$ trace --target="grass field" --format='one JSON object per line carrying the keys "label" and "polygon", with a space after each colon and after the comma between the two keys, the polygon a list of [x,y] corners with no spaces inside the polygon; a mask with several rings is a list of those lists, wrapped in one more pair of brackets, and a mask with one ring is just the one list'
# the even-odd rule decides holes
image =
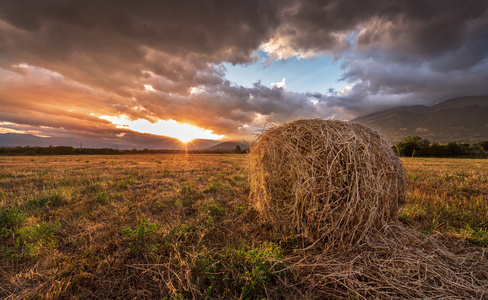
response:
{"label": "grass field", "polygon": [[436,232],[451,234],[479,245],[488,246],[488,197],[488,159],[445,159],[423,158],[403,158],[408,190],[408,203],[400,214],[400,218],[403,222],[415,225],[422,233],[429,234]]}
{"label": "grass field", "polygon": [[[249,204],[248,162],[245,155],[164,155],[78,156],[0,157],[0,298],[50,299],[55,298],[99,299],[116,298],[136,299],[239,298],[275,298],[293,295],[307,283],[298,270],[288,268],[291,256],[305,246],[292,236],[285,240],[277,238],[269,225],[260,222],[258,214]],[[411,228],[427,238],[431,236],[451,242],[463,248],[485,250],[488,245],[488,160],[407,158],[403,160],[408,190],[408,203],[399,214],[401,226]],[[352,293],[351,299],[361,298]]]}

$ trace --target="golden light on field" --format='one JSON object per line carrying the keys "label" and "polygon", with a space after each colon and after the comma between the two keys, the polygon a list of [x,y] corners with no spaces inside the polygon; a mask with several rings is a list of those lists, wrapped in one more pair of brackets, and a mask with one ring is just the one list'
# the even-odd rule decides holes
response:
{"label": "golden light on field", "polygon": [[130,120],[125,114],[120,116],[99,116],[99,118],[109,121],[114,124],[119,128],[129,129],[137,132],[172,137],[177,139],[184,143],[190,142],[195,139],[211,139],[218,140],[222,139],[225,135],[219,135],[214,133],[210,130],[201,128],[200,127],[188,124],[183,124],[171,119],[169,120],[159,120],[153,123],[144,119]]}

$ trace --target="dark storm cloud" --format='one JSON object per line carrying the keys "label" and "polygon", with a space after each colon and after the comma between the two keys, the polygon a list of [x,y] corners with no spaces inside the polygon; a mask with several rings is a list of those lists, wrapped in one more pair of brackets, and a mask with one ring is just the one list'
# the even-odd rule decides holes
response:
{"label": "dark storm cloud", "polygon": [[[356,7],[352,1],[343,1],[334,3],[318,4],[304,1],[304,7],[310,7],[295,13],[296,24],[310,20],[314,27],[309,28],[309,32],[318,32],[324,28],[329,28],[329,32],[338,32],[349,33],[352,45],[342,53],[344,74],[342,79],[350,84],[351,88],[347,93],[334,93],[320,98],[318,111],[324,113],[335,109],[344,110],[355,116],[399,105],[422,104],[431,104],[454,97],[484,94],[488,94],[488,86],[482,82],[488,82],[488,1],[471,1],[467,2],[455,1],[363,1]],[[343,17],[344,21],[333,24],[338,19],[331,16]],[[331,47],[323,46],[314,47],[323,51]],[[295,34],[300,35],[298,29]]]}
{"label": "dark storm cloud", "polygon": [[206,68],[208,63],[225,61],[240,63],[251,61],[250,55],[260,44],[277,21],[276,16],[278,11],[272,2],[250,1],[141,1],[17,1],[3,3],[1,9],[1,18],[8,23],[2,26],[2,34],[8,42],[2,44],[1,48],[2,56],[8,61],[21,61],[56,71],[83,82],[112,89],[120,86],[129,87],[141,76],[142,71],[149,70],[172,81],[198,81],[197,71]]}
{"label": "dark storm cloud", "polygon": [[[0,2],[0,75],[4,84],[0,85],[1,121],[43,126],[117,134],[121,131],[92,115],[126,115],[131,118],[168,119],[187,121],[223,134],[242,133],[243,124],[258,125],[265,119],[284,120],[291,113],[297,116],[349,118],[379,109],[406,104],[432,103],[453,97],[488,93],[487,87],[488,27],[487,1],[418,0],[414,1],[369,0],[363,1],[307,1],[303,0],[249,1],[29,1],[16,0]],[[344,91],[332,91],[328,94],[295,92],[283,88],[262,86],[259,82],[252,87],[235,86],[227,80],[221,63],[246,64],[256,60],[252,53],[261,48],[273,58],[302,57],[330,54],[342,61],[344,71],[343,78],[350,86]]]}

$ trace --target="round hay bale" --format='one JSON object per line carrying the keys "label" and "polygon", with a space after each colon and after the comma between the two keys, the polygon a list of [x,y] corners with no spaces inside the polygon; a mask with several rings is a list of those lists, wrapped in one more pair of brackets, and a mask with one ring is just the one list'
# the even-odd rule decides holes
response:
{"label": "round hay bale", "polygon": [[346,246],[356,244],[373,231],[379,229],[387,223],[396,220],[400,206],[406,202],[406,188],[401,163],[381,134],[359,124],[335,120],[305,119],[282,124],[266,131],[251,145],[250,153],[251,165],[251,202],[264,220],[272,224],[283,235],[298,234],[310,242],[322,241],[326,247],[333,246]]}

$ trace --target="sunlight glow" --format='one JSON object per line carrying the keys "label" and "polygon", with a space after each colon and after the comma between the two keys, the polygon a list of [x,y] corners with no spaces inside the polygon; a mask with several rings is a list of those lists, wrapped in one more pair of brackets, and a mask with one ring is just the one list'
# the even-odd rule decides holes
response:
{"label": "sunlight glow", "polygon": [[117,128],[129,129],[133,131],[171,137],[175,138],[184,143],[190,142],[191,140],[198,139],[210,139],[219,140],[225,136],[215,134],[210,130],[187,124],[181,124],[174,120],[159,120],[154,123],[152,123],[144,119],[130,120],[125,114],[120,116],[99,116],[99,118],[109,121],[116,125]]}
{"label": "sunlight glow", "polygon": [[338,91],[337,94],[338,96],[343,97],[347,96],[352,90],[352,86],[345,86],[343,90],[342,91]]}
{"label": "sunlight glow", "polygon": [[12,128],[6,127],[2,127],[2,125],[8,125],[13,123],[4,122],[0,122],[0,134],[14,133],[15,134],[28,134],[33,135],[39,137],[51,137],[47,135],[44,135],[41,131],[37,130],[25,130]]}
{"label": "sunlight glow", "polygon": [[311,98],[310,99],[310,100],[314,106],[317,106],[319,102],[319,100],[317,98],[313,97]]}
{"label": "sunlight glow", "polygon": [[204,90],[203,88],[199,87],[193,87],[190,89],[190,93],[191,95],[195,94],[199,94],[203,92]]}
{"label": "sunlight glow", "polygon": [[271,86],[277,88],[286,89],[286,78],[283,78],[281,82],[271,83]]}
{"label": "sunlight glow", "polygon": [[19,130],[11,128],[4,128],[0,127],[0,134],[12,133],[21,134],[26,134],[28,133],[24,130]]}
{"label": "sunlight glow", "polygon": [[144,84],[144,87],[146,91],[148,91],[155,92],[155,89],[151,86],[153,85],[148,84]]}

